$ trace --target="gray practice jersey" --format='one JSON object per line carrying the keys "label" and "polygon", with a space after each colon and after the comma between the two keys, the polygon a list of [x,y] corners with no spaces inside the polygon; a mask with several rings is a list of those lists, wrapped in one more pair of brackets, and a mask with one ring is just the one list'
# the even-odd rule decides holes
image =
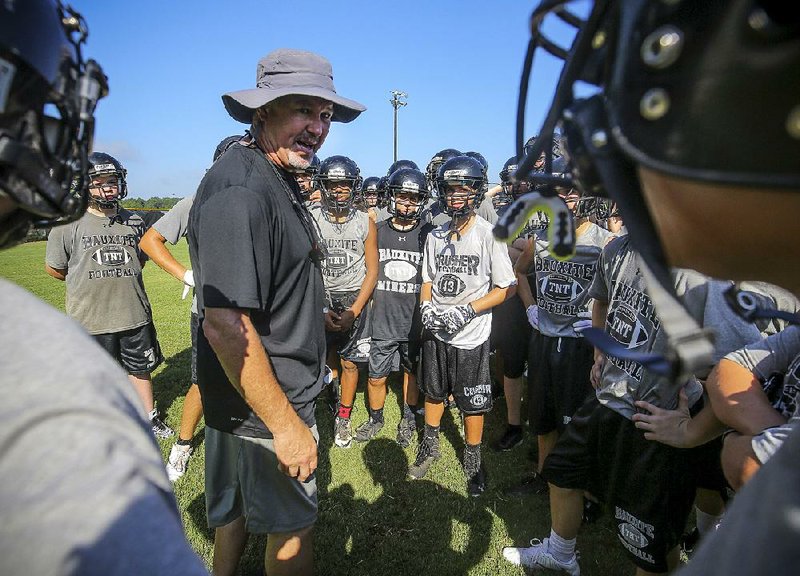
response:
{"label": "gray practice jersey", "polygon": [[[195,195],[193,194],[182,199],[177,203],[161,218],[152,226],[156,231],[164,237],[167,242],[174,245],[187,234],[188,228],[189,214],[193,204]],[[197,313],[197,299],[193,289],[192,305],[191,309],[193,313]]]}
{"label": "gray practice jersey", "polygon": [[[609,305],[605,329],[614,339],[629,350],[641,353],[667,354],[669,347],[668,338],[646,289],[646,284],[638,264],[638,257],[630,247],[628,235],[612,239],[602,251],[596,276],[590,290],[590,296]],[[727,353],[759,340],[761,336],[756,326],[739,318],[726,304],[721,292],[728,286],[723,282],[709,282],[706,277],[696,272],[681,269],[673,271],[676,293],[692,316],[700,325],[714,329],[716,333],[714,362]],[[633,401],[643,400],[665,409],[677,408],[679,390],[671,380],[647,370],[637,362],[608,355],[601,376],[601,386],[596,393],[599,401],[628,419],[637,411]],[[702,385],[693,377],[684,388],[691,407],[702,394]],[[707,374],[697,374],[703,379]]]}
{"label": "gray practice jersey", "polygon": [[55,228],[51,231],[47,241],[46,264],[55,269],[68,269],[66,280],[66,313],[80,322],[90,334],[121,332],[142,326],[151,321],[151,309],[144,287],[140,260],[145,258],[139,247],[139,242],[145,231],[141,217],[121,207],[118,214],[112,218],[87,213],[76,222]]}
{"label": "gray practice jersey", "polygon": [[[453,306],[471,302],[485,295],[495,286],[504,288],[517,283],[506,246],[492,236],[492,225],[477,215],[473,225],[460,239],[452,238],[449,223],[438,227],[429,233],[425,245],[422,275],[423,283],[432,283],[432,303],[442,312]],[[453,336],[439,330],[435,335],[439,339],[461,349],[472,349],[486,341],[491,331],[491,309],[478,315]]]}
{"label": "gray practice jersey", "polygon": [[138,575],[208,574],[188,544],[162,458],[139,399],[124,372],[79,325],[20,288],[0,279],[0,299],[4,310],[0,330],[0,347],[3,351],[0,390],[3,400],[0,410],[0,575],[69,575],[73,574]]}
{"label": "gray practice jersey", "polygon": [[325,211],[319,206],[311,209],[310,213],[318,223],[321,236],[327,246],[328,255],[322,264],[322,273],[326,292],[348,292],[359,291],[366,275],[365,250],[364,244],[369,231],[369,214],[352,209],[350,218],[345,223],[334,223],[329,220]]}
{"label": "gray practice jersey", "polygon": [[576,238],[575,254],[567,261],[559,261],[551,255],[548,244],[543,235],[534,237],[536,242],[534,265],[536,280],[536,296],[539,309],[539,331],[544,335],[552,337],[581,337],[573,328],[573,324],[577,319],[579,313],[587,314],[590,310],[589,289],[593,280],[601,251],[611,236],[609,232],[591,223],[585,232]]}

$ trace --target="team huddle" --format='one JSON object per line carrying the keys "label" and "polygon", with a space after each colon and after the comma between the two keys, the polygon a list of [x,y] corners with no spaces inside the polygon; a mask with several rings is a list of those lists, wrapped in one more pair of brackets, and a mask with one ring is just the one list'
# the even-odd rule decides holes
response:
{"label": "team huddle", "polygon": [[[154,223],[122,207],[128,175],[119,159],[92,149],[94,108],[109,90],[100,65],[81,56],[88,31],[81,15],[55,0],[0,3],[0,246],[14,246],[33,228],[49,229],[44,270],[66,284],[66,318],[14,284],[0,279],[7,320],[0,325],[0,348],[6,351],[0,383],[6,401],[0,433],[0,563],[2,573],[203,574],[207,570],[187,542],[171,487],[190,467],[197,425],[205,417],[205,513],[214,534],[213,574],[236,574],[249,534],[266,534],[265,574],[313,574],[313,529],[318,517],[318,414],[331,419],[334,451],[383,437],[389,376],[402,375],[401,419],[390,435],[413,456],[406,472],[412,481],[441,472],[442,418],[447,407],[461,416],[464,491],[479,502],[489,498],[502,471],[488,469],[481,450],[512,451],[522,445],[525,421],[536,442],[537,461],[521,484],[504,488],[507,495],[548,494],[552,530],[524,546],[505,546],[501,560],[531,571],[550,569],[576,576],[590,560],[577,552],[580,527],[605,509],[622,550],[640,575],[676,571],[681,547],[692,554],[682,574],[790,573],[798,562],[800,487],[800,303],[796,265],[800,137],[797,17],[768,2],[593,2],[583,17],[547,0],[534,11],[520,97],[524,103],[535,52],[543,49],[564,63],[554,98],[539,131],[523,145],[524,105],[518,111],[519,150],[501,167],[499,186],[491,187],[484,155],[447,148],[433,155],[424,172],[411,160],[397,160],[383,176],[363,177],[356,162],[345,156],[317,157],[334,122],[352,122],[367,108],[337,93],[329,60],[304,50],[276,49],[258,62],[256,87],[223,94],[225,111],[248,129],[221,141],[197,190]],[[155,440],[176,437],[155,408],[152,374],[164,360],[141,274],[149,258],[192,292],[190,383],[177,436],[164,467]],[[567,50],[546,35],[550,17],[576,30]],[[485,430],[486,416],[502,394],[506,409],[504,430]],[[354,428],[357,388],[365,372],[367,419]],[[188,239],[190,268],[177,261],[165,245]],[[764,223],[744,232],[731,224],[746,218]],[[598,88],[586,98],[575,95],[578,81]],[[20,342],[20,326],[37,346]]]}

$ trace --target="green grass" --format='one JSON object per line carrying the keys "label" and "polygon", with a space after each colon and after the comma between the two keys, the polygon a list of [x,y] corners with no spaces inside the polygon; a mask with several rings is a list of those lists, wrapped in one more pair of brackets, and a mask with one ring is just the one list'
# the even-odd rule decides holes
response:
{"label": "green grass", "polygon": [[[442,428],[442,456],[423,481],[407,481],[406,468],[415,455],[416,443],[404,451],[393,440],[400,413],[398,401],[399,382],[391,378],[385,413],[386,425],[376,441],[342,450],[332,448],[332,418],[321,402],[317,412],[320,436],[320,453],[317,477],[320,500],[320,513],[315,536],[316,573],[328,575],[464,574],[477,575],[523,574],[502,559],[502,546],[527,543],[528,539],[549,535],[550,518],[547,497],[541,494],[517,499],[504,496],[502,488],[518,483],[534,466],[529,457],[536,442],[528,435],[524,444],[509,453],[495,454],[485,446],[483,453],[489,475],[489,491],[479,499],[468,498],[459,459],[463,448],[459,416],[446,410]],[[181,284],[151,263],[146,266],[144,276],[166,362],[155,372],[154,391],[159,407],[172,427],[177,430],[190,371],[189,300],[180,300]],[[203,466],[202,428],[187,474],[174,486],[189,543],[210,566],[214,536],[206,526],[204,503]],[[45,242],[34,242],[0,253],[0,275],[26,288],[61,310],[64,306],[64,284],[44,274]],[[578,541],[583,575],[632,574],[633,570],[616,541],[615,530],[607,514],[599,522],[582,528]],[[264,537],[251,537],[242,565],[242,574],[258,574],[263,555]],[[486,441],[498,437],[503,432],[505,409],[502,397],[486,420]],[[363,381],[360,386],[353,421],[355,427],[366,419]],[[184,241],[172,250],[178,260],[188,264],[188,249]],[[172,443],[160,441],[165,460]]]}

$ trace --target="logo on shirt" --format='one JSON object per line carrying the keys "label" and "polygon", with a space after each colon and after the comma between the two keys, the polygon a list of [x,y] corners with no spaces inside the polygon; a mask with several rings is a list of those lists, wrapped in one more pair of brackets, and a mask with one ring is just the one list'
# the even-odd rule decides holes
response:
{"label": "logo on shirt", "polygon": [[402,282],[410,280],[416,277],[418,269],[415,265],[407,261],[396,261],[390,261],[385,264],[384,271],[386,276],[389,280]]}
{"label": "logo on shirt", "polygon": [[105,266],[120,266],[128,264],[131,260],[130,255],[122,246],[110,244],[99,248],[93,253],[92,258],[96,263]]}
{"label": "logo on shirt", "polygon": [[333,271],[343,270],[349,268],[354,263],[356,259],[353,254],[342,250],[333,250],[335,251],[330,251],[325,261],[325,267]]}
{"label": "logo on shirt", "polygon": [[607,320],[608,331],[611,336],[620,343],[624,345],[629,349],[637,348],[647,342],[649,338],[649,333],[647,329],[636,314],[635,311],[625,304],[621,304],[610,314]]}
{"label": "logo on shirt", "polygon": [[584,293],[585,289],[581,284],[573,279],[563,275],[552,273],[548,275],[544,275],[539,278],[539,294],[543,297],[557,303],[568,303],[575,300]]}
{"label": "logo on shirt", "polygon": [[465,282],[457,276],[452,274],[443,274],[439,279],[437,283],[437,289],[442,296],[451,297],[457,296],[465,290],[466,286]]}

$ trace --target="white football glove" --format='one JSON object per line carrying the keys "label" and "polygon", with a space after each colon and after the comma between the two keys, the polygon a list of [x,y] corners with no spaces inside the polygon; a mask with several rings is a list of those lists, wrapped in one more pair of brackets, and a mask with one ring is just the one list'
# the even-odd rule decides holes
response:
{"label": "white football glove", "polygon": [[539,311],[538,306],[534,304],[531,305],[526,308],[526,313],[529,324],[534,328],[538,330],[539,326],[539,316],[538,318]]}
{"label": "white football glove", "polygon": [[592,321],[591,319],[592,313],[588,311],[584,311],[577,314],[577,320],[571,325],[576,333],[580,333],[584,330],[588,328],[592,327]]}
{"label": "white football glove", "polygon": [[447,310],[441,317],[446,332],[451,335],[455,334],[477,315],[470,304],[454,306]]}
{"label": "white football glove", "polygon": [[420,307],[422,325],[431,332],[439,331],[445,327],[439,315],[436,306],[430,301],[423,301]]}
{"label": "white football glove", "polygon": [[195,283],[193,275],[193,271],[191,269],[187,269],[184,274],[183,278],[184,286],[182,295],[181,299],[185,299],[191,289],[195,287]]}

